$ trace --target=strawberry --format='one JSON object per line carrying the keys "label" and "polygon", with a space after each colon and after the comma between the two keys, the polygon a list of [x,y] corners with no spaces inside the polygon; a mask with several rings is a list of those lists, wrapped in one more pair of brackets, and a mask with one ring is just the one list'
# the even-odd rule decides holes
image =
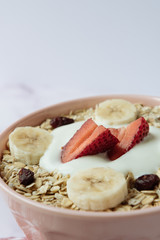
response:
{"label": "strawberry", "polygon": [[[114,160],[118,158],[127,152],[137,144],[141,141],[142,141],[145,136],[147,136],[147,135],[149,131],[149,126],[146,120],[142,117],[139,118],[131,123],[125,128],[121,128],[121,130],[119,130],[119,134],[118,135],[116,130],[115,132],[115,136],[116,135],[120,142],[116,145],[108,152],[108,156],[110,160]],[[114,131],[110,130],[112,131],[110,132],[114,134]]]}
{"label": "strawberry", "polygon": [[119,141],[121,141],[124,135],[126,130],[125,127],[121,127],[123,128],[114,129],[116,128],[109,128],[109,130],[110,130],[112,135],[113,135],[117,138],[118,138]]}
{"label": "strawberry", "polygon": [[104,152],[111,148],[119,142],[119,141],[115,136],[111,134],[110,130],[105,128],[104,126],[98,126],[92,119],[88,119],[74,135],[69,141],[62,149],[61,160],[64,163],[80,157],[88,155],[92,155]]}

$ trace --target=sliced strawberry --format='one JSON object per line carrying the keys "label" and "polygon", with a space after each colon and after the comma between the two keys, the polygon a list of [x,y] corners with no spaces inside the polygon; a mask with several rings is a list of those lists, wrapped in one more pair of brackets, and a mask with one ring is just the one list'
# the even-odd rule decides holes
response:
{"label": "sliced strawberry", "polygon": [[[140,118],[134,121],[127,126],[126,129],[122,129],[117,137],[118,138],[120,142],[111,149],[108,153],[109,158],[110,160],[114,160],[118,158],[124,154],[132,148],[138,143],[143,140],[144,137],[147,136],[147,135],[149,131],[149,126],[146,120],[142,117],[140,117]],[[116,133],[117,135],[117,132]]]}
{"label": "sliced strawberry", "polygon": [[110,149],[114,146],[119,142],[117,138],[113,135],[111,134],[110,130],[105,128],[106,127],[102,126],[103,125],[99,126],[95,129],[90,137],[84,142],[83,143],[80,147],[80,149],[78,149],[77,148],[77,153],[80,151],[79,155],[76,158],[87,155],[92,155],[100,153],[105,152]]}
{"label": "sliced strawberry", "polygon": [[80,144],[88,138],[96,128],[98,126],[92,119],[88,119],[74,135],[69,141],[62,149],[61,158],[62,162],[66,162],[71,160],[73,159],[68,160],[71,155],[80,145]]}
{"label": "sliced strawberry", "polygon": [[126,129],[127,128],[123,127],[121,128],[116,129],[114,128],[109,128],[109,130],[110,130],[112,135],[113,135],[117,138],[118,138],[119,141],[121,141],[125,133]]}
{"label": "sliced strawberry", "polygon": [[119,129],[113,128],[107,128],[110,130],[111,134],[115,136],[117,138],[118,138],[120,127]]}
{"label": "sliced strawberry", "polygon": [[61,161],[64,163],[80,157],[88,155],[92,155],[104,152],[111,148],[116,144],[119,142],[117,138],[111,134],[110,130],[109,130],[102,126],[97,126],[97,125],[92,119],[88,119],[82,126],[75,134],[65,146],[63,147],[61,157]]}

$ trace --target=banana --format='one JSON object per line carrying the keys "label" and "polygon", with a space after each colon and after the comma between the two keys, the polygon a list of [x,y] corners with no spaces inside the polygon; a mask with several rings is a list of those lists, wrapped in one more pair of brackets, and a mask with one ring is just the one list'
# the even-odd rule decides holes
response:
{"label": "banana", "polygon": [[74,175],[68,180],[67,185],[67,192],[70,199],[72,201],[80,208],[86,210],[100,211],[115,207],[124,200],[128,192],[127,188],[127,184],[125,178],[123,174],[114,170],[110,168],[92,168],[82,171],[81,171]]}
{"label": "banana", "polygon": [[108,124],[124,124],[129,123],[133,121],[137,118],[137,111],[135,106],[131,102],[121,99],[110,99],[112,100],[107,100],[103,102],[96,106],[95,113],[95,120],[107,123]]}
{"label": "banana", "polygon": [[15,159],[20,161],[28,165],[31,164],[38,164],[41,156],[43,155],[45,151],[48,147],[52,140],[52,135],[45,130],[39,128],[31,127],[17,127],[9,136],[9,145],[11,153],[15,158]]}

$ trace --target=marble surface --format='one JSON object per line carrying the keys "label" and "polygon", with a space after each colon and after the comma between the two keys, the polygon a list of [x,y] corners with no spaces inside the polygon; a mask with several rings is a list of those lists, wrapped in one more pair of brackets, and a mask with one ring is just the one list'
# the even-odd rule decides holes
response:
{"label": "marble surface", "polygon": [[[0,43],[0,133],[12,123],[27,114],[46,106],[71,99],[88,96],[118,93],[127,93],[160,96],[160,80],[160,34],[159,30],[160,20],[160,1],[140,0],[131,1],[123,0],[108,1],[86,0],[79,1],[69,0],[56,1],[48,0],[44,1],[40,0],[30,0],[26,1],[16,0],[2,0],[0,3],[0,28],[1,32]],[[0,218],[0,239],[11,237],[22,237],[24,236],[14,220],[6,204],[0,196],[0,210],[2,218]]]}
{"label": "marble surface", "polygon": [[85,96],[91,95],[91,93],[83,91],[81,95],[79,90],[73,87],[69,88],[68,89],[66,85],[64,88],[56,86],[53,84],[41,84],[37,82],[36,84],[26,83],[21,81],[21,82],[6,83],[2,81],[0,84],[0,101],[1,117],[0,132],[1,132],[12,123],[24,116],[34,111],[47,106],[60,102],[68,100]]}

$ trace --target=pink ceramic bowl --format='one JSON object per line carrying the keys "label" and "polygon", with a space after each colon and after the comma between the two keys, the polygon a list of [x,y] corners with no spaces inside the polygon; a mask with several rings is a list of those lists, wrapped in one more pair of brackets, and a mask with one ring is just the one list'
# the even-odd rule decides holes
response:
{"label": "pink ceramic bowl", "polygon": [[[160,240],[160,207],[155,207],[143,210],[137,210],[129,212],[117,212],[113,213],[76,211],[48,206],[28,199],[22,196],[11,189],[0,178],[0,188],[17,222],[27,236],[27,239],[34,240],[152,240]],[[105,96],[86,98],[58,104],[41,110],[30,115],[22,119],[15,123],[0,135],[0,155],[5,148],[9,133],[16,127],[28,125],[34,126],[39,124],[47,118],[53,117],[61,114],[62,113],[67,113],[71,110],[79,109],[93,106],[97,103],[110,98],[123,98],[132,102],[138,102],[150,105],[160,105],[160,98],[156,97],[129,95],[110,95]]]}

